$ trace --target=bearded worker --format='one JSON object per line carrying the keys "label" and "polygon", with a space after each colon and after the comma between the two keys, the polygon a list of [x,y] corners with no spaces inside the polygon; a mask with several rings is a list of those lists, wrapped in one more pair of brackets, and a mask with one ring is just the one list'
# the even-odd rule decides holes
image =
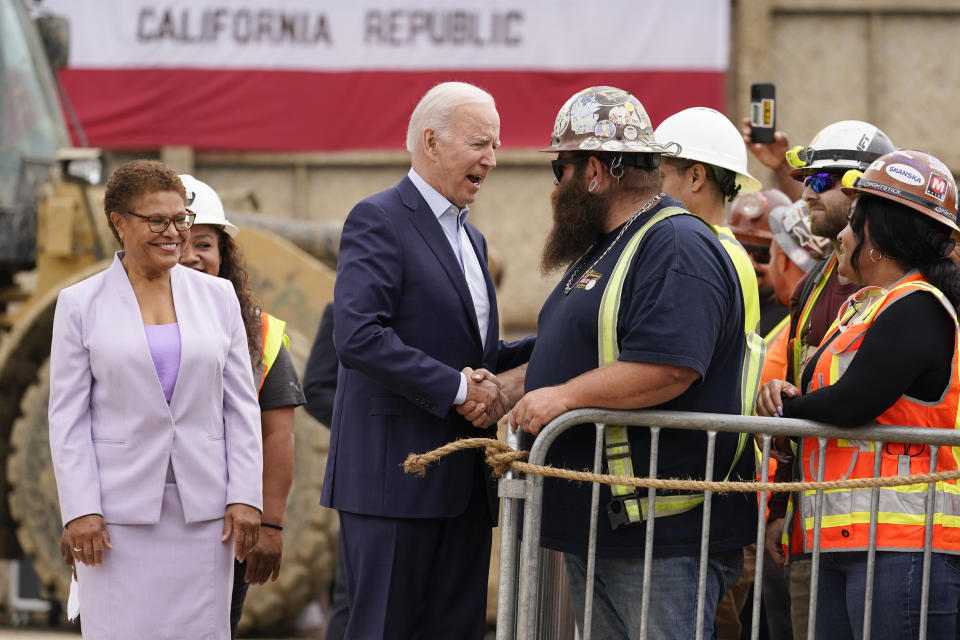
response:
{"label": "bearded worker", "polygon": [[[661,191],[660,158],[669,141],[656,142],[645,109],[633,95],[612,87],[592,87],[572,96],[560,110],[547,151],[559,153],[552,163],[556,179],[552,199],[554,223],[542,255],[543,270],[566,269],[539,314],[537,341],[527,370],[524,396],[513,411],[510,421],[532,435],[564,411],[582,407],[629,409],[646,408],[740,414],[740,368],[745,348],[743,304],[736,269],[711,228]],[[648,518],[645,490],[640,494],[628,487],[602,487],[600,500],[608,513],[599,519],[592,629],[593,638],[639,638],[641,602],[647,598],[649,637],[687,639],[695,636],[703,495],[660,491],[656,497],[651,593],[642,593],[645,534]],[[583,626],[591,485],[545,479],[541,545],[563,552],[579,627]],[[741,573],[742,548],[752,540],[756,521],[756,499],[743,493],[713,496],[703,616],[698,622],[712,631],[718,601]],[[705,433],[664,430],[659,435],[659,477],[703,478],[708,445]],[[607,473],[618,475],[646,474],[652,437],[649,428],[606,426]],[[592,467],[594,426],[581,424],[562,434],[549,449],[547,464],[574,469]],[[740,455],[738,434],[717,435],[713,479],[748,479],[754,466],[750,455]]]}

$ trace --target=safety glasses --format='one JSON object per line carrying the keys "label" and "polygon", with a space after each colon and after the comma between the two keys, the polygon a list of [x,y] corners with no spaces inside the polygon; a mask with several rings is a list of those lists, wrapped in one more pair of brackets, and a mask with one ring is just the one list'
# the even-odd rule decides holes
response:
{"label": "safety glasses", "polygon": [[558,158],[551,161],[552,170],[558,182],[561,181],[564,171],[564,166],[570,164],[582,164],[588,161],[589,157],[575,157]]}
{"label": "safety glasses", "polygon": [[815,193],[819,194],[831,190],[838,182],[835,175],[830,173],[823,172],[805,176],[803,183],[805,187],[809,186]]}

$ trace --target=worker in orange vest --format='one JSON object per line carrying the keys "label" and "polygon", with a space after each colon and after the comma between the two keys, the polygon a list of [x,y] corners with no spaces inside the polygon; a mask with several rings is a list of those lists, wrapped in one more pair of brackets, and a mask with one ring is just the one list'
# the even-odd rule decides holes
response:
{"label": "worker in orange vest", "polygon": [[[850,170],[843,177],[844,192],[856,198],[847,226],[839,233],[837,273],[863,288],[849,298],[801,372],[799,388],[777,379],[763,386],[758,401],[758,414],[809,419],[847,427],[871,422],[955,430],[960,406],[960,326],[957,321],[957,306],[960,301],[960,270],[949,258],[960,232],[957,222],[957,194],[952,172],[938,159],[921,151],[899,150],[880,157],[863,172]],[[833,490],[822,495],[822,520],[814,516],[816,491],[805,492],[800,503],[804,551],[812,551],[815,526],[820,525],[821,551],[816,624],[817,637],[856,638],[864,623],[864,602],[872,597],[872,626],[888,638],[916,638],[925,624],[928,638],[953,638],[956,632],[960,590],[960,505],[958,481],[936,482],[932,517],[928,525],[926,484],[879,489],[879,511],[876,515],[876,582],[872,593],[866,593],[867,550],[870,542],[872,489]],[[823,480],[871,478],[876,460],[883,476],[910,475],[958,469],[958,455],[952,447],[940,447],[934,455],[928,445],[832,439],[820,446],[817,438],[804,438],[799,455],[804,481],[817,480],[814,469],[825,468]],[[920,620],[924,539],[929,532],[934,556],[929,569],[929,615]]]}

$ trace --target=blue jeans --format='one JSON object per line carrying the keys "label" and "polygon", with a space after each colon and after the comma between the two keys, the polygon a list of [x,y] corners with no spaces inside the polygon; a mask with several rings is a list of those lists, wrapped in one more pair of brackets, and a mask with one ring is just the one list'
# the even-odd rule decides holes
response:
{"label": "blue jeans", "polygon": [[[891,552],[877,551],[872,606],[872,637],[884,640],[915,639],[919,636],[923,554],[919,552]],[[821,554],[816,625],[818,638],[842,640],[862,638],[867,552],[826,552]],[[932,553],[927,637],[931,639],[954,639],[957,632],[957,613],[960,602],[960,556]]]}
{"label": "blue jeans", "polygon": [[[643,558],[619,558],[597,557],[593,607],[592,636],[595,640],[628,640],[640,637],[643,565]],[[699,556],[653,557],[648,627],[648,637],[660,640],[689,640],[695,637]],[[705,637],[714,637],[714,620],[717,606],[723,595],[739,578],[743,562],[742,548],[709,554],[703,625]],[[577,626],[583,630],[586,575],[586,557],[565,552],[564,556]]]}

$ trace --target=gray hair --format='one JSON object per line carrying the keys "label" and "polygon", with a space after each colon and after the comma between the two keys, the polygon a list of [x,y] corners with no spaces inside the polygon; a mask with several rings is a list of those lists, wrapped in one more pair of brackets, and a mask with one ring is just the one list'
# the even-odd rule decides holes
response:
{"label": "gray hair", "polygon": [[495,107],[495,101],[489,93],[471,84],[460,82],[445,82],[435,86],[425,93],[418,103],[411,115],[406,140],[406,148],[411,153],[416,153],[420,146],[423,132],[428,129],[435,131],[438,137],[443,138],[449,135],[454,113],[457,107],[467,104],[488,104]]}

